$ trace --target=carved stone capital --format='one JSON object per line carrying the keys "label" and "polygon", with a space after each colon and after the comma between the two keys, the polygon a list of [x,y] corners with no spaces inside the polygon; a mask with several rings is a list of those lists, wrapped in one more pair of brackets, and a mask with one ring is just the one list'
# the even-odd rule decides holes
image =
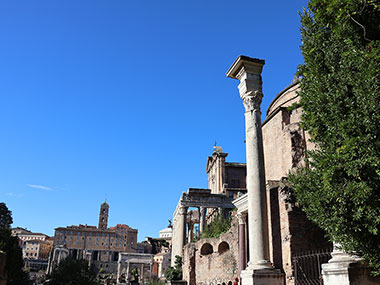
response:
{"label": "carved stone capital", "polygon": [[187,207],[180,207],[178,213],[181,215],[186,215],[187,213],[187,209],[188,211]]}
{"label": "carved stone capital", "polygon": [[239,225],[243,224],[244,225],[246,223],[245,220],[246,215],[242,213],[239,213],[237,214]]}
{"label": "carved stone capital", "polygon": [[246,112],[255,111],[260,111],[260,106],[262,101],[263,95],[264,94],[260,91],[256,90],[257,91],[252,91],[245,93],[242,97],[241,95]]}

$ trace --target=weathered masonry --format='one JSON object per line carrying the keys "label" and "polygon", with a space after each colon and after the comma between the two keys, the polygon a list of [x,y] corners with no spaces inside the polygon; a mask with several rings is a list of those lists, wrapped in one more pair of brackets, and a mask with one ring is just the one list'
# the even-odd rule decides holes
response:
{"label": "weathered masonry", "polygon": [[[173,215],[173,225],[172,248],[172,256],[171,261],[173,266],[175,261],[175,257],[178,256],[183,257],[183,248],[186,242],[186,237],[191,242],[194,235],[193,230],[194,222],[199,222],[199,231],[201,234],[206,224],[207,212],[212,209],[216,209],[222,213],[223,213],[234,208],[232,203],[232,199],[222,194],[212,194],[210,189],[189,188],[187,193],[184,191],[178,203],[175,211]],[[198,208],[196,220],[192,219],[188,220],[187,217],[189,208]]]}

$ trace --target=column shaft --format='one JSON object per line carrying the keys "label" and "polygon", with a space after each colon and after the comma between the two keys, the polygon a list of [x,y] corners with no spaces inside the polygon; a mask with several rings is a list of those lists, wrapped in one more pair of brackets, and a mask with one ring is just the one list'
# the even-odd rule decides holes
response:
{"label": "column shaft", "polygon": [[199,214],[200,223],[199,228],[201,234],[203,232],[206,225],[206,208],[204,207],[200,207]]}
{"label": "column shaft", "polygon": [[127,268],[125,278],[126,284],[130,284],[130,281],[129,278],[130,280],[129,276],[130,264],[131,263],[127,262]]}
{"label": "column shaft", "polygon": [[194,224],[190,221],[188,224],[188,243],[191,243],[193,239],[193,230]]}
{"label": "column shaft", "polygon": [[177,255],[182,257],[183,253],[183,248],[185,244],[186,236],[186,218],[187,208],[185,207],[180,206],[178,210],[173,218],[174,223],[173,224],[173,236],[172,251],[171,266],[175,266],[175,260]]}
{"label": "column shaft", "polygon": [[244,270],[246,267],[246,248],[245,229],[244,216],[241,214],[238,215],[239,219],[239,267],[240,271]]}
{"label": "column shaft", "polygon": [[[246,145],[247,167],[248,212],[249,226],[249,237],[250,263],[261,265],[267,264],[268,257],[266,237],[267,236],[266,209],[265,184],[264,163],[262,137],[261,126],[261,112],[257,109],[252,109],[245,112],[246,132]],[[252,98],[243,98],[243,100],[255,100]]]}

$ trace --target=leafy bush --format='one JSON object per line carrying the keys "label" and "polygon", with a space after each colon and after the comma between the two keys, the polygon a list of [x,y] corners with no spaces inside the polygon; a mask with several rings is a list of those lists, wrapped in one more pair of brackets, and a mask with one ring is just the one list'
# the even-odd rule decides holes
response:
{"label": "leafy bush", "polygon": [[86,260],[78,260],[70,258],[66,258],[60,262],[58,267],[54,269],[50,276],[48,276],[49,282],[46,284],[53,285],[94,285],[98,284],[96,281],[96,275],[94,269],[90,268]]}
{"label": "leafy bush", "polygon": [[175,261],[175,265],[174,267],[170,267],[165,270],[164,275],[167,281],[180,280],[182,280],[182,257],[178,256],[175,256],[176,260]]}
{"label": "leafy bush", "polygon": [[210,224],[206,225],[206,226],[202,233],[201,238],[216,238],[218,237],[229,230],[231,226],[231,217],[225,218],[222,214],[218,214]]}

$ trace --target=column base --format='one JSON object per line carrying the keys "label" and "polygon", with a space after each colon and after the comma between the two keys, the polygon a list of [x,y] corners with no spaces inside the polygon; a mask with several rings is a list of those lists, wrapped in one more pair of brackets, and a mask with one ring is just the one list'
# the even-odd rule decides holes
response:
{"label": "column base", "polygon": [[284,274],[280,272],[280,270],[275,269],[267,262],[264,262],[256,264],[249,264],[247,268],[241,272],[240,276],[242,281],[241,282],[242,285],[284,285]]}
{"label": "column base", "polygon": [[332,252],[333,258],[329,260],[329,262],[325,264],[322,264],[322,274],[324,285],[353,285],[362,284],[371,285],[380,284],[380,278],[371,276],[368,268],[366,265],[362,264],[361,259],[355,256],[351,256],[343,252]]}

